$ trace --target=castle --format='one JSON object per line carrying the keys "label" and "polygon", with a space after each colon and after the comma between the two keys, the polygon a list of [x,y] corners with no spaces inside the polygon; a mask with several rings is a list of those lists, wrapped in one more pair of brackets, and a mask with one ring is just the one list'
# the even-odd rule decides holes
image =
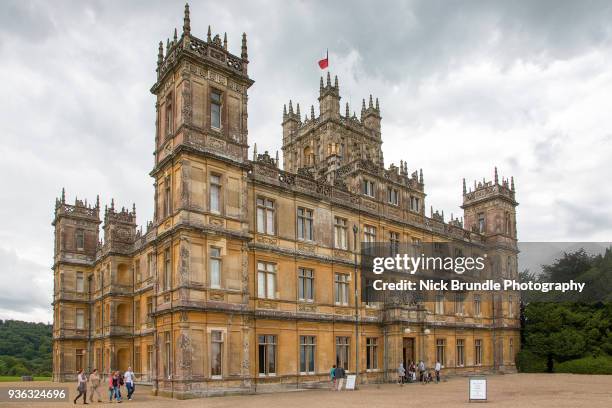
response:
{"label": "castle", "polygon": [[440,360],[447,374],[514,370],[514,358],[519,348],[519,296],[470,293],[441,294],[434,299],[414,302],[373,302],[363,299],[359,267],[361,242],[385,242],[418,248],[426,243],[444,242],[462,254],[487,254],[487,277],[517,277],[516,206],[514,180],[499,179],[477,182],[469,190],[463,180],[463,218],[446,221],[442,212],[427,211],[423,171],[410,171],[406,162],[384,168],[381,133],[381,111],[378,100],[363,101],[359,117],[341,108],[338,78],[320,78],[318,115],[313,106],[302,118],[299,105],[289,102],[282,116],[283,166],[266,152],[248,155],[247,92],[254,82],[248,75],[247,37],[243,34],[240,56],[228,52],[227,38],[208,32],[205,41],[193,35],[186,5],[182,33],[158,48],[157,81],[150,90],[156,97],[156,126],[153,177],[155,190],[154,220],[142,231],[137,228],[135,207],[119,209],[113,201],[106,208],[79,200],[69,204],[63,190],[55,205],[53,365],[54,381],[73,380],[78,369],[123,370],[132,365],[139,382],[151,384],[155,393],[179,398],[313,386],[327,380],[332,364],[342,366],[350,373],[359,372],[359,384],[393,379],[398,364],[421,359],[429,366]]}

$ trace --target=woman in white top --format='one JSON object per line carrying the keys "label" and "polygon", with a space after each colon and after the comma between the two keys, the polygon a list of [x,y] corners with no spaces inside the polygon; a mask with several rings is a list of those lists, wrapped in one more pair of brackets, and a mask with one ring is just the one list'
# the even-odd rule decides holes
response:
{"label": "woman in white top", "polygon": [[87,378],[82,369],[78,371],[77,379],[78,383],[77,389],[79,393],[73,401],[75,405],[77,401],[82,395],[83,397],[83,404],[88,404],[86,399],[87,389]]}

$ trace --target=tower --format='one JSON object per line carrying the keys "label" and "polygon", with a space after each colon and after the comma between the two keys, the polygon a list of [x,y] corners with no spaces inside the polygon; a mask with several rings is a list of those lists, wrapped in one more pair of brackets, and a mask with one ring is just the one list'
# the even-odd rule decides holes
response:
{"label": "tower", "polygon": [[[54,314],[53,337],[53,350],[54,356],[53,377],[56,382],[74,378],[75,374],[72,367],[86,368],[89,354],[89,318],[90,312],[89,301],[90,281],[98,244],[99,216],[99,198],[93,206],[85,200],[75,199],[74,204],[67,204],[64,189],[56,200],[53,224],[55,237],[53,270],[54,278],[53,306]],[[55,358],[60,355],[64,358]]]}
{"label": "tower", "polygon": [[[518,279],[516,213],[515,186],[513,176],[509,180],[502,177],[500,182],[497,168],[495,167],[493,181],[474,181],[474,187],[468,190],[464,178],[463,183],[463,205],[465,224],[466,229],[482,234],[485,245],[488,262],[489,278],[499,281],[503,279]],[[492,335],[494,364],[495,368],[503,370],[505,362],[505,344],[513,342],[512,333],[509,329],[518,316],[519,311],[520,293],[507,291],[503,294],[495,293],[491,294],[493,325]]]}

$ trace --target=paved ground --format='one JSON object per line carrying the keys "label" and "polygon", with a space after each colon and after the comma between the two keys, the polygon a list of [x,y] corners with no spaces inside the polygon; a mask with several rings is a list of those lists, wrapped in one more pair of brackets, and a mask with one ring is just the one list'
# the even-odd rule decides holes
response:
{"label": "paved ground", "polygon": [[[349,391],[335,392],[323,390],[313,390],[244,396],[219,397],[181,401],[147,395],[148,387],[140,386],[133,401],[124,401],[123,406],[158,408],[166,407],[181,408],[209,407],[214,408],[290,408],[364,407],[373,408],[402,406],[436,408],[469,406],[467,401],[468,379],[459,377],[440,384],[408,384],[401,387],[397,384],[373,385],[364,387],[357,391]],[[512,374],[488,376],[489,401],[486,407],[541,407],[568,408],[585,407],[592,408],[603,407],[612,408],[612,376],[593,376],[562,374]],[[0,403],[0,407],[59,407],[74,406],[71,401],[67,403],[23,403]],[[1,383],[0,388],[25,385],[22,383]],[[36,386],[52,386],[58,384],[42,382],[35,382]],[[69,389],[73,394],[75,386],[69,383]]]}

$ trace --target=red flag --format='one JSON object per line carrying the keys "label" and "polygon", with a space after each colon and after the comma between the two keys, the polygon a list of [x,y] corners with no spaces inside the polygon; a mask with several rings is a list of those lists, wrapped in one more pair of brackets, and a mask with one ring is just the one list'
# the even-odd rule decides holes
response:
{"label": "red flag", "polygon": [[318,61],[318,64],[321,69],[325,69],[328,68],[329,62],[328,53],[326,50],[326,58],[322,59]]}

